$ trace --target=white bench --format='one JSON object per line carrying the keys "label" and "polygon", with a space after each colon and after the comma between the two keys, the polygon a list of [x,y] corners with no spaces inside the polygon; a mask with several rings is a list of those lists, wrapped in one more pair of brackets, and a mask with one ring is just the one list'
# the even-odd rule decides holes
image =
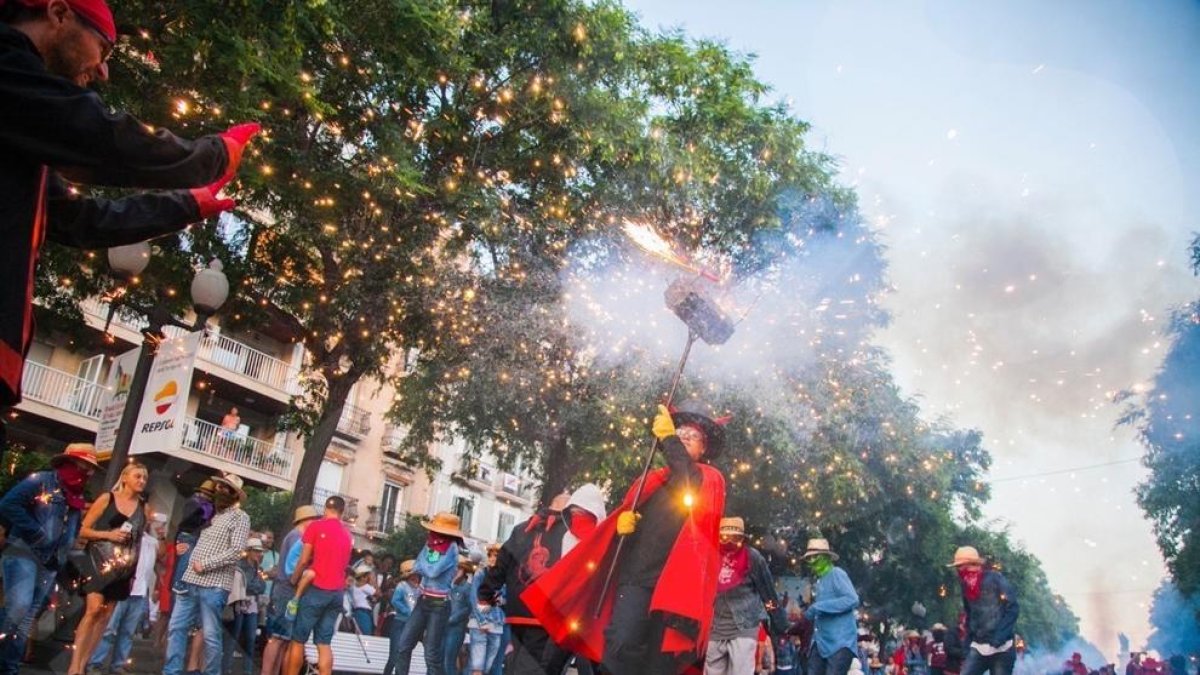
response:
{"label": "white bench", "polygon": [[[381,674],[389,657],[390,638],[378,636],[362,636],[361,639],[353,632],[335,632],[330,645],[333,655],[333,668],[335,672],[372,674]],[[419,642],[412,654],[409,675],[425,675],[426,671],[423,647]],[[316,673],[317,655],[316,647],[310,640],[305,646],[307,672],[311,675]]]}

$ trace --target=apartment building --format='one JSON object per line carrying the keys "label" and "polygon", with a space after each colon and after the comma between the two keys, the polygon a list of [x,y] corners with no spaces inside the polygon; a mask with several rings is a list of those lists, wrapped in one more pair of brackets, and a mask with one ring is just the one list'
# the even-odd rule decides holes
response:
{"label": "apartment building", "polygon": [[[186,424],[180,445],[139,456],[150,468],[153,508],[171,514],[198,483],[215,472],[235,472],[251,485],[268,489],[291,490],[303,450],[303,440],[295,433],[278,430],[277,422],[297,390],[304,349],[282,326],[266,322],[250,330],[233,332],[220,328],[218,318],[202,340],[186,402]],[[449,444],[430,449],[442,459],[443,467],[433,478],[402,463],[396,449],[405,432],[385,420],[395,393],[387,387],[364,381],[352,391],[322,464],[313,497],[316,504],[333,494],[341,494],[349,504],[345,517],[361,547],[390,533],[408,512],[426,516],[443,509],[457,512],[472,539],[481,542],[505,538],[513,525],[531,514],[536,500],[536,484],[526,474],[499,472],[494,462],[466,462],[462,445]],[[24,401],[12,411],[8,433],[11,440],[54,453],[68,442],[95,438],[104,387],[113,356],[140,345],[142,317],[116,314],[106,326],[110,340],[102,340],[110,307],[93,299],[83,304],[85,327],[94,339],[80,341],[39,332],[32,346],[23,379]],[[224,430],[221,422],[236,408],[237,431]],[[107,345],[103,350],[83,345]]]}

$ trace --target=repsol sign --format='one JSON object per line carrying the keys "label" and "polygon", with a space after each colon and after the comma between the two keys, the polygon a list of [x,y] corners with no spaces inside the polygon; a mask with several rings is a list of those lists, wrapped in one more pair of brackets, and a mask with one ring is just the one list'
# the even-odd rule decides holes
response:
{"label": "repsol sign", "polygon": [[144,434],[170,430],[174,428],[176,422],[172,419],[171,419],[142,424],[140,432]]}

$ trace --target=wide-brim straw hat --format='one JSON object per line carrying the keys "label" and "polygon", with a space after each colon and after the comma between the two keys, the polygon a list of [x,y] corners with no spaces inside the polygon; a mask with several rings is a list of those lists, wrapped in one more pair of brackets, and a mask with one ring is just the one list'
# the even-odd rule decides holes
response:
{"label": "wide-brim straw hat", "polygon": [[79,442],[69,444],[62,453],[56,455],[51,458],[50,463],[52,467],[56,468],[67,462],[72,462],[96,470],[101,468],[96,456],[96,451],[94,445],[90,443]]}
{"label": "wide-brim straw hat", "polygon": [[223,484],[233,489],[238,496],[238,501],[243,501],[247,498],[244,489],[244,483],[241,477],[231,473],[227,473],[220,476],[215,476],[211,479],[214,483]]}
{"label": "wide-brim straw hat", "polygon": [[808,540],[805,553],[802,555],[802,559],[808,559],[820,555],[826,555],[835,561],[839,559],[839,556],[831,550],[828,540],[821,538],[816,538]]}
{"label": "wide-brim straw hat", "polygon": [[399,575],[402,577],[408,577],[415,573],[415,560],[410,559],[402,562],[399,568]]}
{"label": "wide-brim straw hat", "polygon": [[294,513],[293,524],[295,525],[305,521],[321,518],[313,505],[303,505],[296,508]]}
{"label": "wide-brim straw hat", "polygon": [[461,522],[459,516],[448,512],[439,512],[434,515],[430,521],[422,521],[421,526],[428,530],[462,540],[467,536],[460,530]]}
{"label": "wide-brim straw hat", "polygon": [[745,536],[745,529],[743,517],[725,517],[720,520],[719,531],[719,535],[733,535],[743,537]]}
{"label": "wide-brim straw hat", "polygon": [[985,561],[980,555],[975,547],[969,546],[963,546],[958,548],[955,552],[952,563],[948,564],[947,567],[957,567],[968,564],[978,564],[982,565]]}

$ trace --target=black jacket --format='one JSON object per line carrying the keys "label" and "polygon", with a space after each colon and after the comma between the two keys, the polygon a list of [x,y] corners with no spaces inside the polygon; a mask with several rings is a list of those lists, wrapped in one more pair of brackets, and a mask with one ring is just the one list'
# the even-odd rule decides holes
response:
{"label": "black jacket", "polygon": [[536,622],[520,598],[523,591],[542,572],[557,562],[561,556],[563,535],[567,532],[567,526],[561,513],[543,510],[516,526],[498,554],[496,564],[488,568],[478,592],[480,600],[493,603],[503,587],[505,590],[505,616],[508,623],[529,624]]}
{"label": "black jacket", "polygon": [[24,33],[0,23],[0,242],[0,396],[0,406],[18,403],[24,356],[33,337],[32,294],[36,258],[45,239],[79,248],[98,248],[128,244],[173,232],[199,219],[197,204],[186,190],[138,195],[112,200],[71,196],[59,174],[77,182],[118,187],[189,188],[210,184],[225,172],[229,159],[222,139],[213,135],[189,142],[161,129],[152,131],[131,115],[111,113],[96,94],[48,71],[38,51]]}
{"label": "black jacket", "polygon": [[1015,591],[1003,575],[995,570],[986,570],[982,575],[980,596],[975,601],[963,600],[967,616],[967,643],[976,642],[998,647],[1015,637],[1015,626],[1019,613],[1019,607]]}

